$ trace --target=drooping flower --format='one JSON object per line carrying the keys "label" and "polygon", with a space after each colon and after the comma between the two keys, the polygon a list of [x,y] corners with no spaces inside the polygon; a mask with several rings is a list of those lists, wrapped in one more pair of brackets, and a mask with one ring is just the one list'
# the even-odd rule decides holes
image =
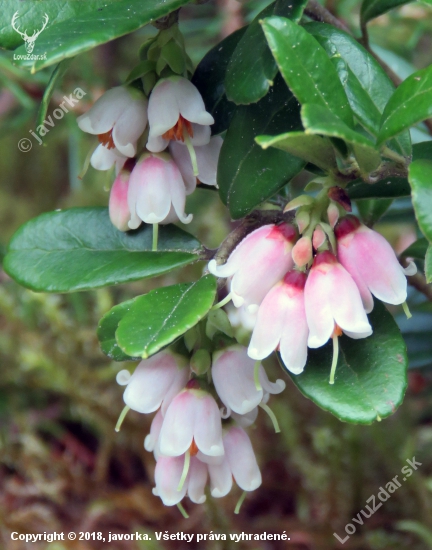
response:
{"label": "drooping flower", "polygon": [[206,110],[201,95],[195,86],[187,79],[179,76],[160,79],[154,88],[149,99],[148,113],[150,130],[147,145],[148,150],[154,152],[164,151],[171,139],[183,142],[190,140],[193,146],[207,145],[210,139],[210,125],[214,124],[214,119]]}
{"label": "drooping flower", "polygon": [[220,456],[224,454],[222,439],[222,429],[220,412],[217,403],[209,393],[200,389],[197,383],[193,380],[188,383],[187,387],[172,400],[166,411],[160,434],[159,443],[161,454],[167,456],[179,456],[190,450],[192,455],[200,451],[206,455],[213,456]]}
{"label": "drooping flower", "polygon": [[307,346],[309,331],[306,319],[304,296],[304,289],[307,277],[304,272],[290,271],[283,280],[275,285],[265,297],[258,310],[257,319],[248,350],[248,354],[252,359],[261,360],[270,355],[275,349],[279,349],[283,362],[288,369],[295,374],[301,373],[306,363],[307,355]]}
{"label": "drooping flower", "polygon": [[148,359],[141,361],[129,379],[125,376],[128,371],[122,371],[118,374],[117,381],[122,385],[127,384],[123,397],[125,404],[132,409],[141,413],[152,413],[162,406],[162,414],[164,414],[167,408],[175,396],[183,389],[187,382],[189,377],[189,372],[187,360],[183,357],[168,351],[163,351]]}
{"label": "drooping flower", "polygon": [[[228,414],[232,411],[241,415],[249,413],[259,405],[263,399],[265,393],[273,394],[277,394],[283,391],[285,387],[285,382],[279,379],[274,383],[270,382],[262,365],[258,365],[257,373],[255,372],[255,361],[248,357],[246,348],[239,345],[235,345],[215,353],[213,357],[212,372],[212,378],[217,392],[221,400],[227,408]],[[262,389],[257,389],[256,381]],[[256,373],[257,377],[257,381],[255,380]]]}
{"label": "drooping flower", "polygon": [[199,504],[205,502],[206,498],[204,491],[207,481],[208,474],[207,465],[202,462],[196,457],[191,457],[189,469],[185,481],[181,482],[184,466],[185,459],[183,455],[181,456],[159,456],[157,460],[155,471],[155,487],[152,492],[155,496],[159,496],[166,506],[172,506],[178,504],[187,494],[192,502]]}
{"label": "drooping flower", "polygon": [[114,226],[121,231],[127,231],[129,228],[128,223],[131,217],[127,199],[129,186],[130,170],[124,167],[117,176],[111,188],[109,200],[109,213],[110,219]]}
{"label": "drooping flower", "polygon": [[208,144],[195,147],[198,170],[198,176],[194,175],[191,159],[188,149],[182,144],[178,142],[172,141],[169,147],[170,152],[176,163],[181,173],[187,188],[194,190],[198,179],[202,183],[212,186],[216,186],[217,167],[220,151],[223,141],[221,137],[216,136],[211,138]]}
{"label": "drooping flower", "polygon": [[364,225],[354,216],[348,215],[339,222],[335,229],[338,248],[338,259],[354,280],[360,292],[366,312],[373,311],[373,295],[384,302],[394,305],[402,304],[407,299],[407,284],[406,275],[415,273],[414,263],[405,270],[399,263],[393,249],[384,237],[375,231],[370,229]]}
{"label": "drooping flower", "polygon": [[160,432],[162,426],[163,420],[163,415],[161,409],[159,409],[153,419],[151,425],[150,429],[150,433],[145,437],[144,442],[144,448],[149,452],[153,452],[156,460],[160,454],[158,445]]}
{"label": "drooping flower", "polygon": [[123,86],[119,86],[105,92],[84,115],[78,117],[77,122],[80,129],[90,134],[97,135],[100,142],[107,150],[113,150],[126,157],[133,157],[136,152],[136,142],[145,130],[147,123],[147,100],[143,94],[134,88]]}
{"label": "drooping flower", "polygon": [[231,294],[234,305],[238,307],[245,305],[252,312],[256,310],[271,287],[282,278],[285,273],[293,267],[293,262],[291,252],[296,236],[296,232],[293,226],[284,223],[278,226],[271,224],[260,227],[251,233],[239,243],[224,265],[217,265],[215,259],[209,262],[208,268],[211,273],[219,277],[232,277],[231,284]]}
{"label": "drooping flower", "polygon": [[357,286],[351,276],[330,251],[324,251],[317,254],[315,258],[305,285],[305,307],[306,317],[309,329],[308,346],[312,348],[320,347],[326,343],[338,327],[347,335],[355,339],[367,337],[372,333],[372,329],[368,321]]}
{"label": "drooping flower", "polygon": [[192,219],[192,215],[186,215],[184,211],[186,198],[186,188],[180,172],[172,158],[167,154],[150,154],[146,153],[139,160],[132,172],[129,180],[128,203],[131,214],[129,229],[136,229],[143,221],[150,224],[161,223],[170,223],[178,219],[183,223],[188,224]]}

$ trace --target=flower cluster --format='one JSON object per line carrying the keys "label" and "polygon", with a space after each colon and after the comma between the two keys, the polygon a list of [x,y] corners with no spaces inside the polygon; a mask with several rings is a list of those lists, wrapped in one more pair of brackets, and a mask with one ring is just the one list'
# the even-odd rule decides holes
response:
{"label": "flower cluster", "polygon": [[[98,99],[88,112],[78,118],[78,125],[84,131],[98,136],[99,143],[90,160],[93,167],[100,170],[106,170],[115,166],[117,175],[110,194],[109,209],[111,221],[120,230],[136,229],[142,222],[150,224],[165,224],[180,221],[186,224],[192,220],[192,216],[185,213],[186,196],[194,191],[198,182],[216,186],[216,170],[222,140],[219,136],[211,137],[210,125],[214,123],[213,117],[206,111],[202,97],[194,85],[188,79],[178,76],[159,79],[148,99],[138,89],[122,86],[111,89]],[[137,156],[139,139],[146,144],[142,152]]]}
{"label": "flower cluster", "polygon": [[246,348],[235,345],[214,353],[212,362],[211,373],[215,391],[203,388],[203,382],[191,375],[188,359],[171,351],[163,351],[140,363],[132,375],[126,370],[120,371],[117,376],[118,383],[126,386],[124,393],[125,408],[120,417],[117,430],[129,408],[141,413],[156,413],[151,424],[151,429],[144,442],[145,449],[154,453],[156,461],[154,494],[160,497],[166,506],[177,505],[183,510],[180,503],[186,494],[194,503],[203,503],[206,498],[204,491],[208,480],[210,484],[210,492],[213,497],[223,497],[230,492],[234,480],[244,492],[256,490],[261,484],[261,475],[249,437],[244,430],[256,420],[259,405],[274,418],[273,414],[266,403],[270,395],[282,392],[286,384],[281,380],[270,382],[260,362],[256,362],[248,357]]}
{"label": "flower cluster", "polygon": [[[244,309],[254,316],[254,326],[247,354],[254,360],[262,360],[278,349],[286,369],[297,375],[303,371],[307,360],[307,348],[319,348],[332,338],[334,346],[334,354],[330,383],[334,383],[334,378],[338,355],[338,337],[343,333],[354,339],[369,337],[373,331],[366,314],[373,309],[373,296],[389,304],[405,304],[407,293],[406,274],[412,274],[414,265],[404,271],[390,245],[383,236],[365,226],[354,215],[347,215],[338,222],[339,212],[332,201],[327,210],[328,222],[311,227],[308,222],[302,227],[302,216],[297,216],[297,227],[304,234],[299,238],[295,226],[287,223],[264,225],[253,231],[240,242],[223,265],[218,265],[214,258],[208,265],[209,271],[219,277],[227,277],[230,281],[230,296],[235,306]],[[324,227],[331,237],[328,244]]]}

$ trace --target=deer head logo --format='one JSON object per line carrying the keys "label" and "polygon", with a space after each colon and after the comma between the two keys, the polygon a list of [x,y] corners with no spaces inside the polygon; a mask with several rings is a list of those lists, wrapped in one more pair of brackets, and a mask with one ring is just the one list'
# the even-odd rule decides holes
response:
{"label": "deer head logo", "polygon": [[11,24],[12,24],[13,29],[21,35],[25,42],[25,48],[27,53],[31,54],[34,48],[35,42],[40,33],[44,30],[49,20],[49,16],[45,13],[43,24],[42,28],[39,30],[35,30],[31,36],[27,36],[27,31],[21,32],[19,29],[19,25],[17,28],[16,24],[18,17],[18,10],[13,16]]}

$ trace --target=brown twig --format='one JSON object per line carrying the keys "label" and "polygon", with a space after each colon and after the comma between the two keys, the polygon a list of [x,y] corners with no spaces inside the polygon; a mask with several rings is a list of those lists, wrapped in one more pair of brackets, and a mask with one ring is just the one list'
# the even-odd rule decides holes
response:
{"label": "brown twig", "polygon": [[304,11],[305,15],[316,21],[330,24],[349,34],[352,34],[349,28],[341,21],[337,18],[328,10],[324,7],[316,0],[309,0]]}

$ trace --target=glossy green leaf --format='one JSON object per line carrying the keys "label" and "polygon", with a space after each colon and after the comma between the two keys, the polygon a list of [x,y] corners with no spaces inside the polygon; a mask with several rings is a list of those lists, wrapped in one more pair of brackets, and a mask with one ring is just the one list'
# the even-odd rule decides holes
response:
{"label": "glossy green leaf", "polygon": [[193,283],[179,284],[154,290],[136,299],[129,311],[120,321],[116,334],[117,341],[122,350],[128,355],[146,358],[156,353],[161,349],[171,343],[200,321],[208,312],[212,306],[216,295],[216,278],[211,275],[207,275]]}
{"label": "glossy green leaf", "polygon": [[[27,67],[35,71],[59,62],[66,58],[73,57],[114,39],[130,33],[157,19],[162,17],[188,3],[189,0],[117,0],[91,10],[81,8],[88,2],[79,2],[75,1],[66,3],[78,5],[72,17],[57,24],[52,24],[43,31],[36,41],[33,54],[44,58],[37,60],[21,60],[16,62],[21,66]],[[21,46],[14,52],[18,55],[26,55],[25,47]],[[62,9],[63,2],[56,1],[57,13]]]}
{"label": "glossy green leaf", "polygon": [[408,196],[411,194],[411,188],[407,179],[400,177],[389,177],[372,184],[368,184],[361,181],[353,182],[346,190],[350,198],[354,200],[373,198],[394,198]]}
{"label": "glossy green leaf", "polygon": [[124,353],[119,346],[115,338],[115,333],[121,320],[128,312],[137,298],[134,298],[115,306],[107,313],[100,320],[97,332],[98,339],[102,350],[107,356],[116,361],[131,361],[141,359],[138,357],[132,357]]}
{"label": "glossy green leaf", "polygon": [[426,68],[414,73],[405,80],[396,90],[389,100],[384,110],[381,121],[381,127],[377,142],[382,143],[406,130],[412,126],[432,116],[432,64]]}
{"label": "glossy green leaf", "polygon": [[217,177],[221,199],[228,205],[231,215],[235,219],[241,218],[273,195],[301,171],[305,163],[300,159],[285,152],[272,148],[264,150],[254,141],[258,134],[269,133],[276,135],[292,130],[300,130],[301,126],[298,102],[290,93],[279,76],[267,95],[256,104],[238,107],[224,140],[219,159]]}
{"label": "glossy green leaf", "polygon": [[429,245],[426,253],[425,260],[425,272],[427,283],[432,283],[432,245]]}
{"label": "glossy green leaf", "polygon": [[420,238],[413,243],[402,252],[400,256],[407,257],[411,257],[417,259],[424,260],[429,246],[429,244],[426,238]]}
{"label": "glossy green leaf", "polygon": [[412,188],[412,201],[416,217],[421,231],[430,242],[432,241],[432,161],[428,160],[416,160],[410,164],[408,178]]}
{"label": "glossy green leaf", "polygon": [[352,146],[356,158],[361,171],[367,174],[375,170],[381,164],[381,157],[374,144],[371,140],[347,126],[342,120],[328,109],[319,105],[313,104],[307,104],[302,106],[301,113],[302,122],[307,134],[317,134],[340,139]]}
{"label": "glossy green leaf", "polygon": [[361,8],[361,19],[363,24],[365,24],[369,21],[395,8],[400,6],[411,2],[413,0],[363,0]]}
{"label": "glossy green leaf", "polygon": [[301,104],[316,104],[326,107],[344,121],[347,125],[352,126],[353,122],[352,111],[345,92],[335,69],[326,52],[314,37],[303,28],[285,18],[274,16],[264,20],[262,24],[269,45],[280,71],[289,87]]}
{"label": "glossy green leaf", "polygon": [[394,201],[391,199],[368,199],[364,200],[359,200],[356,202],[362,222],[369,227],[373,227],[385,213],[389,208]]}
{"label": "glossy green leaf", "polygon": [[[346,93],[352,110],[359,121],[375,138],[379,134],[381,116],[388,101],[395,89],[394,85],[377,61],[359,43],[356,39],[343,31],[326,24],[313,22],[303,26],[320,44],[324,48],[331,59]],[[411,150],[409,131],[408,130],[390,142],[389,146],[396,151],[406,156],[410,156]]]}
{"label": "glossy green leaf", "polygon": [[316,135],[309,135],[303,132],[290,132],[277,136],[258,136],[255,141],[259,145],[264,149],[272,147],[285,151],[315,165],[325,171],[333,171],[337,169],[335,153],[330,140]]}
{"label": "glossy green leaf", "polygon": [[215,123],[212,127],[212,134],[219,134],[227,129],[234,114],[236,108],[235,104],[227,99],[225,88],[225,76],[227,67],[232,54],[239,41],[247,28],[243,28],[236,31],[230,35],[208,52],[198,65],[192,79],[193,84],[197,87],[203,98],[207,111],[215,118]]}
{"label": "glossy green leaf", "polygon": [[248,27],[234,51],[227,68],[225,81],[227,98],[237,104],[247,104],[254,103],[266,95],[277,73],[277,66],[272,54],[269,49],[267,42],[260,24],[261,20],[272,15],[277,15],[287,17],[293,21],[298,22],[303,12],[306,0],[293,0],[292,2],[278,1],[266,7],[262,12],[258,14]]}
{"label": "glossy green leaf", "polygon": [[412,161],[423,159],[430,160],[432,161],[432,140],[426,141],[414,144],[413,148]]}
{"label": "glossy green leaf", "polygon": [[160,227],[158,252],[152,252],[152,226],[144,225],[136,231],[124,233],[116,229],[110,221],[107,208],[73,208],[68,210],[51,212],[41,215],[22,226],[12,238],[5,260],[4,267],[8,274],[22,285],[36,291],[55,292],[65,292],[95,288],[156,276],[196,261],[200,252],[200,244],[193,236],[174,226]]}
{"label": "glossy green leaf", "polygon": [[290,374],[293,381],[303,394],[323,409],[329,411],[342,421],[361,424],[369,424],[376,420],[382,419],[392,414],[402,402],[407,385],[407,362],[406,347],[401,334],[393,318],[381,302],[375,301],[375,307],[369,318],[374,331],[371,337],[355,340],[343,335],[339,340],[340,350],[334,386],[329,384],[329,377],[332,358],[332,346],[329,342],[325,347],[314,350],[308,350],[308,361],[303,373],[299,375]]}

